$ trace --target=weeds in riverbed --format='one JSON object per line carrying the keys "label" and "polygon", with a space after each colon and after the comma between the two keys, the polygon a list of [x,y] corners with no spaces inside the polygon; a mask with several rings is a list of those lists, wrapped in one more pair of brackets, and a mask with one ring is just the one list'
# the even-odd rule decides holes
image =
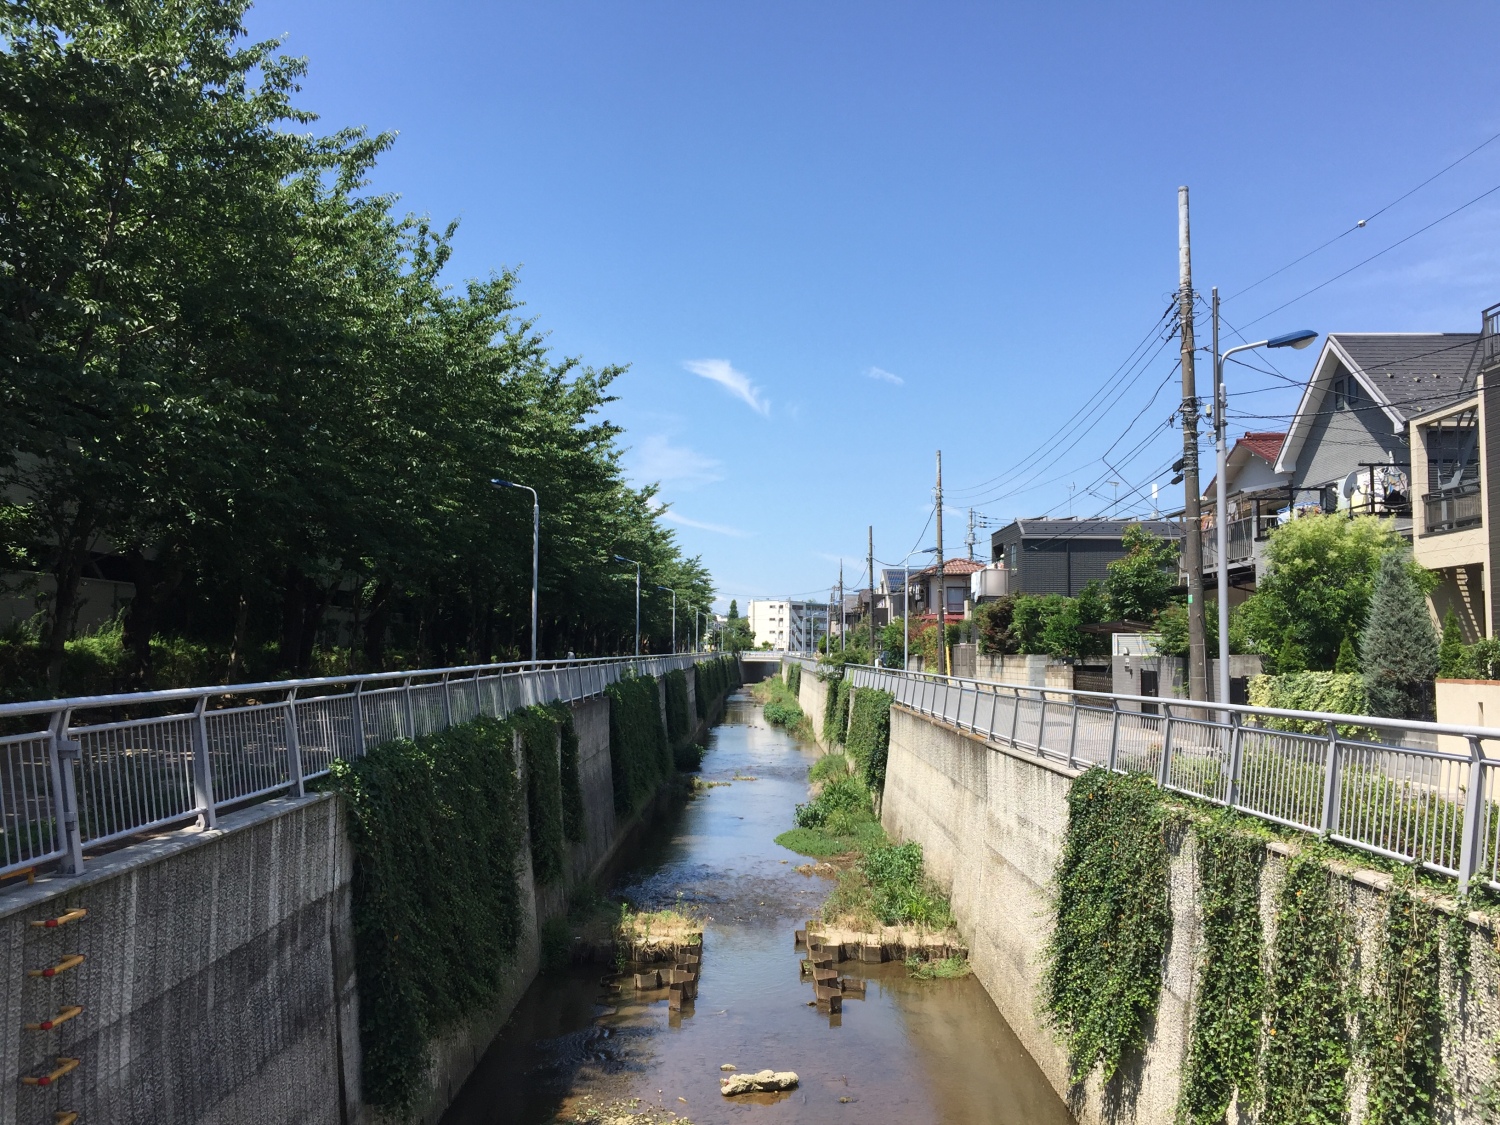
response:
{"label": "weeds in riverbed", "polygon": [[833,782],[852,776],[852,771],[848,757],[841,753],[830,753],[822,756],[814,763],[809,772],[809,781],[815,784],[819,782]]}
{"label": "weeds in riverbed", "polygon": [[771,725],[782,727],[799,739],[811,741],[813,737],[811,722],[802,710],[792,689],[778,676],[753,685],[752,692],[757,702],[762,703],[764,716]]}
{"label": "weeds in riverbed", "polygon": [[972,967],[967,959],[957,955],[939,959],[930,960],[919,954],[915,954],[905,959],[905,964],[910,978],[923,980],[946,979],[956,979],[968,976],[972,973]]}

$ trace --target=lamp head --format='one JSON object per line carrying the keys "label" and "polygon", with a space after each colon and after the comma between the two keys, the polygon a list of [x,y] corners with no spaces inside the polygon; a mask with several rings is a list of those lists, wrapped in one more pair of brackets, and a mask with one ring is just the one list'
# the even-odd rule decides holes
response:
{"label": "lamp head", "polygon": [[497,478],[493,478],[488,481],[491,486],[499,488],[517,488],[518,486],[510,481]]}
{"label": "lamp head", "polygon": [[1306,348],[1317,338],[1318,333],[1305,329],[1285,334],[1269,339],[1266,344],[1266,348],[1280,348],[1289,347],[1299,350]]}

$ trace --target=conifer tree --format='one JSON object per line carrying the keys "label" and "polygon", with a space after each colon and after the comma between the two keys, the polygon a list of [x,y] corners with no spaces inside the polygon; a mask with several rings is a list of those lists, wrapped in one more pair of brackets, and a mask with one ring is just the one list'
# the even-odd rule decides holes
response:
{"label": "conifer tree", "polygon": [[1342,639],[1336,660],[1334,671],[1338,673],[1359,673],[1358,659],[1349,635],[1346,633]]}
{"label": "conifer tree", "polygon": [[1363,676],[1371,714],[1385,717],[1417,719],[1430,715],[1434,680],[1439,664],[1438,645],[1423,594],[1415,579],[1409,554],[1401,549],[1387,553],[1381,561],[1360,646],[1364,666]]}

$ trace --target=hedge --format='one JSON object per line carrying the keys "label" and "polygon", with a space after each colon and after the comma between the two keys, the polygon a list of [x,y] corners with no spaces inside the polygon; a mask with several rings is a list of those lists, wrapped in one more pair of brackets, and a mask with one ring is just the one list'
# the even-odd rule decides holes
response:
{"label": "hedge", "polygon": [[[1363,678],[1357,673],[1313,672],[1277,674],[1252,677],[1249,687],[1249,702],[1254,707],[1361,715],[1368,714]],[[1324,725],[1312,720],[1264,719],[1262,724],[1273,729],[1318,734],[1327,733]],[[1350,737],[1360,737],[1367,729],[1344,723],[1339,732]]]}

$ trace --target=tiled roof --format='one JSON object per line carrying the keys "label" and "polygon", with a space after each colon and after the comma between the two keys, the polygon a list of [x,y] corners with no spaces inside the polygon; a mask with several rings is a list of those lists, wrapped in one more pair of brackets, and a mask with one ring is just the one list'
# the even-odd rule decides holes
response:
{"label": "tiled roof", "polygon": [[1330,336],[1367,378],[1384,403],[1404,421],[1464,397],[1474,391],[1479,368],[1479,333],[1363,334],[1336,333]]}
{"label": "tiled roof", "polygon": [[[976,560],[964,558],[945,559],[944,567],[945,577],[963,576],[984,569],[985,564]],[[914,579],[921,577],[932,577],[936,575],[936,564],[914,573],[910,576]]]}
{"label": "tiled roof", "polygon": [[1238,441],[1268,462],[1274,463],[1286,436],[1285,432],[1246,432]]}

